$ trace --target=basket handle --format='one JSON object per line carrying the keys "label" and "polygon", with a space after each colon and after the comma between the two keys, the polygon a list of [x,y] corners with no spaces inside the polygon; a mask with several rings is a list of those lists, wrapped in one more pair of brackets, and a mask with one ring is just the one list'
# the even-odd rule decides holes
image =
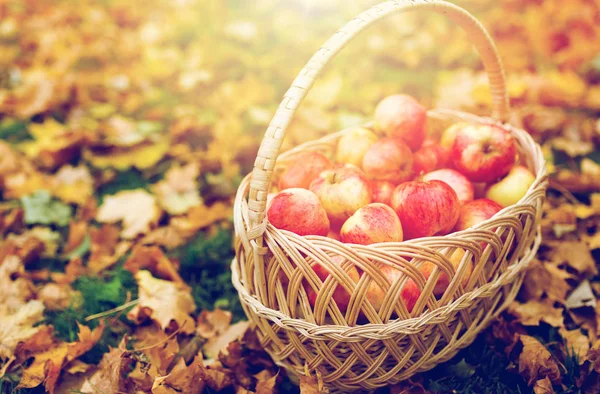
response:
{"label": "basket handle", "polygon": [[481,56],[491,88],[493,111],[493,116],[500,121],[505,121],[509,111],[508,95],[506,91],[504,71],[494,42],[481,23],[465,10],[451,3],[440,0],[391,0],[379,4],[362,13],[350,21],[332,36],[312,57],[298,75],[285,95],[266,131],[257,154],[251,179],[248,203],[249,222],[250,226],[248,235],[251,240],[261,237],[266,228],[265,216],[266,200],[270,188],[273,171],[286,130],[298,107],[323,69],[342,48],[354,37],[369,25],[389,15],[399,12],[419,10],[431,10],[445,15],[463,28]]}

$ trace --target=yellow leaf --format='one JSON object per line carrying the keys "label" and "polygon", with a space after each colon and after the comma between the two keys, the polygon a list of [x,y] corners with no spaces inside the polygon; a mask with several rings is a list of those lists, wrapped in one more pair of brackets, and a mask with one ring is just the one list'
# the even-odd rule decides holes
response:
{"label": "yellow leaf", "polygon": [[160,210],[156,205],[155,197],[142,189],[122,191],[112,196],[105,197],[103,204],[98,210],[96,220],[102,223],[114,223],[122,221],[123,225],[121,236],[126,239],[132,239],[140,234],[144,234],[150,231],[151,227],[157,223],[160,215]]}
{"label": "yellow leaf", "polygon": [[182,333],[192,334],[195,330],[195,324],[194,319],[189,315],[197,308],[187,286],[172,282],[155,278],[151,275],[149,271],[141,270],[134,275],[139,286],[139,303],[127,315],[131,320],[138,321],[143,321],[146,316],[158,322],[163,330],[170,327],[173,320]]}
{"label": "yellow leaf", "polygon": [[170,144],[166,137],[150,144],[143,143],[130,149],[122,150],[105,154],[88,151],[84,151],[84,157],[94,166],[100,168],[114,168],[122,171],[134,167],[140,169],[145,169],[153,166],[163,158],[169,150]]}
{"label": "yellow leaf", "polygon": [[51,180],[52,186],[51,193],[60,199],[67,203],[83,204],[93,195],[93,179],[87,167],[83,166],[74,167],[70,165],[66,165],[61,167]]}

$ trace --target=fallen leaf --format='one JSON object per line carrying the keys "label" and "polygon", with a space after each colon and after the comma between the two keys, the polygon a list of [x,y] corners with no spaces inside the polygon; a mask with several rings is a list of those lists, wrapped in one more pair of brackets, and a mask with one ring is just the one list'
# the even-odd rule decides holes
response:
{"label": "fallen leaf", "polygon": [[170,373],[164,377],[156,378],[152,387],[152,394],[173,394],[180,393],[199,394],[203,392],[204,388],[204,383],[201,378],[202,374],[200,370],[204,368],[201,364],[201,359],[196,359],[187,367],[183,359],[179,359],[179,360]]}
{"label": "fallen leaf", "polygon": [[587,355],[588,351],[590,347],[590,342],[588,337],[582,333],[580,329],[571,330],[561,327],[559,330],[560,335],[563,337],[568,354],[572,354],[577,355],[581,365],[583,363]]}
{"label": "fallen leaf", "polygon": [[535,338],[527,335],[520,335],[520,340],[523,345],[523,349],[519,356],[519,373],[525,378],[530,386],[535,381],[547,377],[553,382],[560,383],[560,371],[556,362],[546,347]]}
{"label": "fallen leaf", "polygon": [[98,151],[84,150],[84,158],[90,162],[94,167],[103,168],[113,168],[122,171],[124,171],[133,167],[140,169],[146,169],[151,167],[158,163],[168,152],[170,148],[170,142],[165,138],[161,138],[156,141],[148,142],[143,142],[127,149],[115,149],[105,152],[101,150]]}
{"label": "fallen leaf", "polygon": [[68,225],[72,212],[71,208],[63,203],[62,202],[53,200],[49,192],[45,190],[40,190],[32,195],[22,197],[21,202],[23,206],[25,214],[25,222],[29,224],[56,224],[60,226],[64,226]]}
{"label": "fallen leaf", "polygon": [[193,319],[190,315],[196,308],[194,301],[187,286],[159,279],[153,277],[149,271],[142,270],[134,274],[139,287],[139,302],[127,315],[129,319],[138,322],[142,321],[146,318],[150,318],[158,322],[163,330],[172,327],[172,321],[176,324],[175,329],[179,328],[183,333],[190,334],[195,331],[195,323]]}
{"label": "fallen leaf", "polygon": [[209,207],[201,205],[190,208],[185,217],[172,217],[170,224],[182,237],[187,238],[191,237],[196,234],[199,230],[209,226],[214,223],[221,220],[230,218],[231,214],[231,208],[229,205],[222,202],[217,202]]}
{"label": "fallen leaf", "polygon": [[3,310],[5,315],[10,315],[27,303],[30,299],[34,298],[34,288],[32,283],[24,277],[25,270],[21,260],[16,256],[12,255],[4,258],[0,265],[0,289],[3,289],[0,293],[0,306]]}
{"label": "fallen leaf", "polygon": [[89,231],[90,239],[90,254],[88,264],[88,269],[93,273],[97,273],[101,272],[105,269],[110,267],[116,263],[118,258],[116,251],[119,240],[119,230],[116,226],[105,224],[99,228],[92,227]]}
{"label": "fallen leaf", "polygon": [[171,261],[161,250],[161,249],[155,246],[140,246],[134,247],[130,256],[125,263],[123,267],[134,274],[143,269],[148,270],[155,276],[159,278],[175,282],[185,286],[185,283],[179,274],[176,268]]}
{"label": "fallen leaf", "polygon": [[140,243],[144,245],[153,245],[162,246],[168,249],[174,249],[181,246],[185,244],[185,240],[181,236],[173,227],[161,227],[152,231],[143,238]]}
{"label": "fallen leaf", "polygon": [[266,380],[259,380],[256,386],[256,394],[271,394],[275,392],[277,392],[276,385],[278,374],[277,374]]}
{"label": "fallen leaf", "polygon": [[83,166],[74,167],[70,165],[66,165],[61,167],[57,173],[52,177],[51,181],[52,189],[51,188],[52,194],[67,203],[82,204],[92,196],[94,189],[93,179],[87,167]]}
{"label": "fallen leaf", "polygon": [[222,310],[217,308],[213,311],[203,310],[198,317],[197,322],[197,334],[203,338],[209,339],[214,337],[225,331],[230,325],[232,317],[231,312]]}
{"label": "fallen leaf", "polygon": [[197,163],[190,163],[183,167],[173,167],[168,170],[165,175],[165,179],[152,186],[152,192],[156,195],[159,205],[167,212],[172,215],[178,215],[183,214],[188,211],[191,207],[200,205],[202,202],[199,192],[199,186],[197,180],[200,168]]}
{"label": "fallen leaf", "polygon": [[81,295],[77,293],[67,284],[48,283],[38,290],[37,298],[44,303],[45,308],[48,310],[60,310],[65,309],[74,303],[74,299]]}
{"label": "fallen leaf", "polygon": [[509,312],[515,315],[520,323],[526,326],[539,326],[541,321],[545,322],[554,327],[562,327],[564,323],[562,312],[562,308],[556,308],[554,305],[554,301],[547,299],[541,301],[535,300],[530,300],[525,303],[513,302],[509,307]]}
{"label": "fallen leaf", "polygon": [[99,364],[96,372],[92,375],[90,379],[85,381],[80,390],[81,393],[87,394],[110,393],[124,393],[129,392],[127,389],[126,375],[132,362],[133,362],[129,354],[125,349],[123,342],[118,348],[111,348],[103,357]]}
{"label": "fallen leaf", "polygon": [[580,273],[585,274],[596,274],[598,271],[594,259],[585,243],[580,241],[554,241],[546,243],[553,248],[554,252],[552,257],[553,262],[559,264],[566,263]]}
{"label": "fallen leaf", "polygon": [[211,338],[207,341],[203,348],[204,353],[210,358],[217,358],[219,354],[226,351],[229,343],[242,338],[251,324],[247,321],[242,321],[230,326],[218,335]]}
{"label": "fallen leaf", "polygon": [[147,233],[158,220],[160,215],[160,211],[156,205],[155,198],[143,189],[121,191],[114,195],[105,197],[104,202],[99,209],[96,216],[96,220],[103,223],[115,223],[121,221],[123,222],[123,229],[121,236],[126,239],[134,239],[137,235]]}
{"label": "fallen leaf", "polygon": [[555,392],[552,386],[552,383],[548,377],[544,377],[546,378],[538,380],[535,383],[533,388],[534,394],[554,394]]}
{"label": "fallen leaf", "polygon": [[584,307],[590,307],[595,308],[597,303],[596,304],[596,299],[588,280],[585,280],[580,283],[578,287],[574,289],[572,293],[568,297],[566,301],[565,306],[569,309],[574,309]]}
{"label": "fallen leaf", "polygon": [[6,359],[12,357],[16,348],[19,343],[31,338],[45,326],[33,326],[43,320],[43,316],[44,306],[42,302],[37,300],[31,300],[15,310],[10,310],[5,303],[0,303],[0,359]]}
{"label": "fallen leaf", "polygon": [[305,375],[301,376],[299,380],[300,394],[324,394],[329,393],[329,390],[324,386],[321,375],[320,371],[316,370],[315,376],[309,374],[307,366],[305,366]]}

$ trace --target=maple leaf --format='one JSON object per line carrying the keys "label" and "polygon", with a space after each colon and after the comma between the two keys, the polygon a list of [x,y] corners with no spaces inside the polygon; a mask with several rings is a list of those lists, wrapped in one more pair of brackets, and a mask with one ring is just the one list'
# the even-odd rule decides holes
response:
{"label": "maple leaf", "polygon": [[59,201],[53,200],[49,192],[45,190],[40,190],[33,194],[33,195],[21,197],[21,202],[23,206],[25,214],[25,222],[29,224],[33,224],[37,223],[42,224],[56,224],[60,226],[67,226],[73,212],[69,206],[64,204]]}
{"label": "maple leaf", "polygon": [[154,245],[163,246],[167,249],[174,249],[179,247],[185,244],[185,240],[181,236],[174,228],[169,226],[170,227],[160,227],[154,230],[153,230],[140,240],[140,243],[144,245]]}
{"label": "maple leaf", "polygon": [[152,186],[152,191],[156,196],[161,207],[171,215],[178,215],[187,212],[191,207],[200,205],[202,202],[199,192],[199,186],[197,180],[200,168],[197,163],[190,163],[183,167],[172,167],[166,172],[164,180]]}
{"label": "maple leaf", "polygon": [[547,299],[542,301],[532,300],[522,303],[514,302],[509,307],[509,311],[516,316],[520,323],[526,326],[538,326],[542,320],[554,327],[562,327],[564,323],[562,314],[563,309],[554,307],[554,301]]}
{"label": "maple leaf", "polygon": [[96,215],[96,220],[103,223],[115,223],[121,221],[123,222],[123,228],[121,236],[126,239],[132,239],[141,234],[147,233],[150,229],[158,220],[161,213],[159,208],[156,205],[156,201],[154,197],[143,189],[137,189],[118,192],[117,194],[110,196],[106,196]]}
{"label": "maple leaf", "polygon": [[565,345],[567,349],[567,354],[573,354],[577,356],[581,365],[584,361],[590,348],[590,343],[589,339],[586,335],[582,334],[581,330],[577,329],[573,330],[567,330],[564,326],[559,329],[560,336],[561,335],[565,341]]}
{"label": "maple leaf", "polygon": [[187,238],[191,237],[200,230],[207,227],[216,222],[221,220],[230,218],[231,214],[231,206],[222,202],[217,202],[209,207],[202,205],[193,207],[187,212],[186,216],[180,217],[175,217],[171,218],[170,224],[182,237]]}
{"label": "maple leaf", "polygon": [[127,389],[127,382],[125,377],[133,361],[129,353],[126,349],[125,341],[123,339],[118,348],[110,348],[109,352],[105,353],[97,368],[96,372],[87,380],[83,384],[80,389],[81,393],[89,394],[106,393],[122,393],[129,392]]}
{"label": "maple leaf", "polygon": [[61,342],[47,350],[34,355],[34,359],[30,366],[24,369],[22,378],[17,388],[32,388],[44,383],[45,390],[53,394],[60,372],[71,362],[91,349],[99,341],[105,326],[102,322],[97,328],[92,331],[86,326],[79,325],[78,341],[69,343]]}
{"label": "maple leaf", "polygon": [[196,308],[194,301],[190,293],[189,287],[176,283],[154,278],[149,271],[141,270],[136,273],[135,277],[139,287],[139,304],[127,314],[128,318],[137,322],[143,321],[147,317],[158,322],[163,330],[172,327],[172,322],[184,333],[192,334],[195,330],[195,323],[193,319],[190,315]]}
{"label": "maple leaf", "polygon": [[329,390],[325,387],[323,383],[321,374],[319,370],[317,370],[314,376],[309,373],[307,365],[305,368],[305,373],[302,377],[301,375],[299,385],[301,394],[324,394],[329,393]]}
{"label": "maple leaf", "polygon": [[124,264],[124,268],[133,273],[134,274],[143,269],[149,270],[153,275],[162,279],[173,281],[184,286],[185,286],[185,282],[178,273],[177,269],[173,264],[158,247],[154,246],[147,247],[139,245],[133,248],[131,255]]}
{"label": "maple leaf", "polygon": [[42,302],[37,300],[31,300],[14,311],[9,310],[5,303],[0,303],[0,359],[6,359],[12,357],[18,344],[30,338],[43,328],[43,326],[33,326],[43,319],[44,306]]}
{"label": "maple leaf", "polygon": [[119,229],[115,226],[106,224],[99,228],[93,228],[89,230],[90,240],[90,255],[88,263],[88,270],[93,273],[98,273],[116,264],[117,260],[129,250],[130,244],[128,241],[119,242]]}
{"label": "maple leaf", "polygon": [[547,241],[545,244],[553,248],[552,261],[558,264],[566,263],[579,272],[583,274],[594,274],[598,273],[595,261],[585,242],[579,241]]}
{"label": "maple leaf", "polygon": [[156,377],[152,387],[152,394],[173,394],[180,393],[199,394],[203,392],[205,385],[201,378],[202,374],[201,370],[204,368],[201,364],[201,359],[197,358],[187,367],[185,362],[181,357],[169,374],[165,376]]}
{"label": "maple leaf", "polygon": [[555,392],[552,386],[552,383],[548,377],[544,378],[536,381],[533,388],[534,394],[554,394]]}
{"label": "maple leaf", "polygon": [[543,344],[533,337],[525,335],[520,335],[519,338],[524,347],[519,356],[519,372],[527,381],[530,386],[535,381],[547,377],[553,382],[559,383],[561,374],[559,367],[551,354]]}
{"label": "maple leaf", "polygon": [[233,341],[241,339],[249,328],[251,324],[247,321],[240,321],[228,327],[216,335],[209,338],[203,347],[204,353],[210,358],[217,358],[220,353],[227,353],[228,345]]}

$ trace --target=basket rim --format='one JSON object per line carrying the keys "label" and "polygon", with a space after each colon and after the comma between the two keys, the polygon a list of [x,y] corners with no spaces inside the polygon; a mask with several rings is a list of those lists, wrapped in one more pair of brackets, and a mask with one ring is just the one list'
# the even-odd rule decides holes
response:
{"label": "basket rim", "polygon": [[[541,230],[538,222],[535,229],[536,235],[531,245],[527,245],[529,250],[523,249],[523,256],[506,268],[505,272],[492,281],[464,293],[452,301],[433,310],[425,310],[420,315],[408,318],[399,318],[383,323],[369,323],[355,326],[323,325],[312,323],[302,318],[292,318],[280,311],[270,308],[263,304],[245,288],[241,281],[236,257],[232,261],[232,282],[238,293],[242,302],[260,316],[265,317],[286,330],[296,330],[309,337],[322,336],[348,341],[369,338],[382,339],[401,333],[413,334],[432,324],[438,324],[441,315],[451,312],[455,313],[470,306],[460,306],[467,299],[488,298],[499,288],[512,282],[520,273],[526,269],[537,250],[541,241]],[[533,167],[537,177],[524,196],[515,204],[504,208],[492,217],[470,228],[442,236],[425,237],[399,242],[390,242],[367,245],[343,244],[353,248],[377,249],[403,245],[422,247],[434,245],[441,240],[449,240],[458,236],[464,240],[470,236],[480,236],[493,227],[494,220],[503,217],[513,217],[516,208],[533,209],[538,215],[541,208],[533,202],[545,198],[548,181],[546,162],[540,147],[526,131],[506,123],[501,122],[489,117],[480,116],[457,110],[443,109],[427,110],[427,117],[458,121],[495,125],[509,130],[527,150],[526,160],[529,168]],[[250,248],[255,238],[261,237],[264,232],[274,232],[283,237],[301,237],[285,230],[280,230],[271,225],[265,215],[263,222],[264,227],[258,236],[246,227],[247,223],[242,210],[247,208],[249,181],[252,174],[248,174],[239,186],[234,206],[234,221],[236,238],[240,239],[239,232],[244,231],[248,236],[243,246]],[[324,142],[332,140],[356,127],[368,127],[370,122],[350,127],[334,133],[299,145],[281,154],[278,160],[285,160],[302,151],[312,143],[319,141]],[[303,236],[302,239],[309,243],[323,239],[332,242],[340,242],[324,236]]]}

